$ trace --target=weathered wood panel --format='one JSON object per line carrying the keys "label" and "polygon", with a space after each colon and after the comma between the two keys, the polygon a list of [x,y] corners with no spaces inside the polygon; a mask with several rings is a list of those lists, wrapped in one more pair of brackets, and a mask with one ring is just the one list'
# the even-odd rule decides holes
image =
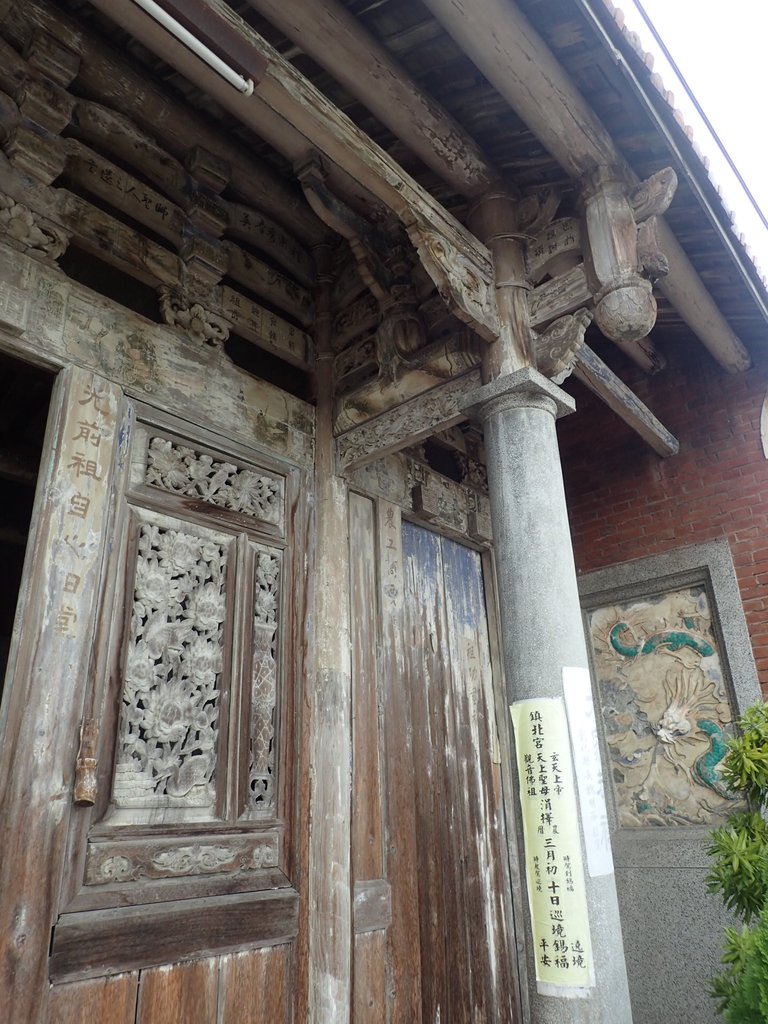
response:
{"label": "weathered wood panel", "polygon": [[[386,963],[387,953],[387,937],[381,930],[358,935],[355,942],[355,972],[353,994],[352,1021],[356,1024],[383,1024],[389,1019],[387,1015]],[[358,979],[364,979],[364,983],[360,983]]]}
{"label": "weathered wood panel", "polygon": [[289,1019],[291,951],[289,945],[275,948],[243,952],[221,958],[219,968],[218,1024],[281,1024]]}
{"label": "weathered wood panel", "polygon": [[451,672],[457,746],[465,754],[457,759],[458,785],[465,798],[461,803],[463,893],[469,911],[466,915],[469,950],[487,950],[487,956],[470,956],[473,1012],[482,1020],[505,1021],[519,1013],[517,975],[508,880],[504,871],[506,841],[494,699],[486,611],[480,555],[461,545],[443,539],[442,548],[448,634],[448,655]]}
{"label": "weathered wood panel", "polygon": [[[47,998],[46,963],[71,803],[71,790],[86,681],[88,677],[100,573],[108,529],[113,476],[119,474],[129,432],[128,415],[119,388],[89,372],[70,367],[57,382],[46,441],[24,579],[9,664],[0,747],[0,819],[5,824],[0,867],[0,981],[3,1004],[13,1006],[17,1021],[36,1022],[43,1017]],[[100,436],[99,448],[83,451],[82,424],[93,424]],[[20,767],[34,763],[35,772]]]}
{"label": "weathered wood panel", "polygon": [[391,922],[391,888],[389,883],[384,877],[361,881],[356,881],[354,889],[354,927],[356,935],[387,928]]}
{"label": "weathered wood panel", "polygon": [[[181,334],[131,313],[20,253],[0,243],[0,273],[5,284],[0,299],[0,347],[38,364],[60,366],[73,362],[93,370],[116,382],[129,394],[161,409],[183,409],[188,417],[220,434],[234,436],[247,445],[257,446],[304,466],[311,465],[313,454],[314,410],[307,404],[235,367],[222,350],[196,344]],[[220,383],[214,394],[209,385],[214,375]],[[34,305],[29,300],[29,294],[37,296]]]}
{"label": "weathered wood panel", "polygon": [[377,633],[376,568],[370,553],[375,549],[375,508],[370,499],[352,493],[350,497],[350,568],[353,690],[354,696],[353,737],[353,766],[352,874],[355,881],[379,878],[383,873],[383,847],[381,813],[380,768],[380,752],[376,650]]}
{"label": "weathered wood panel", "polygon": [[392,886],[392,922],[388,934],[389,991],[391,1024],[412,1024],[421,1020],[421,986],[422,956],[419,929],[419,903],[418,882],[414,868],[418,853],[410,702],[401,682],[404,669],[404,652],[402,622],[403,606],[403,569],[401,516],[398,506],[382,501],[377,506],[377,558],[379,569],[379,607],[381,619],[381,651],[380,674],[382,692],[384,744],[384,773],[388,813],[386,839],[387,874]]}
{"label": "weathered wood panel", "polygon": [[421,1021],[448,1020],[511,1024],[520,1018],[508,881],[504,866],[506,851],[487,624],[479,553],[416,526],[403,525],[405,580],[403,620],[406,643],[404,672],[397,683],[410,697],[414,787],[417,812],[417,851],[411,869],[417,879],[422,949],[430,952],[421,959]]}
{"label": "weathered wood panel", "polygon": [[[451,693],[444,650],[447,641],[440,536],[408,523],[403,524],[404,591],[405,671],[399,683],[410,697],[413,735],[413,782],[417,814],[417,858],[412,867],[418,880],[419,916],[422,949],[430,953],[422,959],[422,1021],[450,1018],[469,1006],[467,995],[470,967],[467,954],[466,921],[461,912],[461,845],[460,810],[456,771],[457,746],[454,734]],[[450,935],[450,964],[444,936]]]}
{"label": "weathered wood panel", "polygon": [[[218,962],[216,957],[185,964],[175,964],[141,972],[136,1024],[217,1024]],[[113,1024],[110,1019],[103,1024]]]}
{"label": "weathered wood panel", "polygon": [[[377,614],[376,565],[370,554],[376,547],[375,505],[370,499],[350,494],[350,582],[353,708],[352,876],[355,884],[354,896],[353,1022],[384,1021],[386,978],[386,940],[382,930],[391,923],[391,895],[389,883],[381,877],[384,873],[378,684],[377,665]],[[380,931],[378,937],[372,938],[371,932]]]}
{"label": "weathered wood panel", "polygon": [[183,900],[155,905],[65,914],[59,920],[54,931],[50,962],[50,974],[54,979],[66,976],[93,977],[116,971],[164,964],[173,959],[195,958],[208,951],[232,952],[244,948],[285,943],[296,936],[299,896],[291,889],[265,893],[243,893],[230,896]]}
{"label": "weathered wood panel", "polygon": [[330,249],[317,249],[319,278],[317,294],[317,456],[315,466],[315,483],[317,499],[315,553],[313,573],[314,598],[313,633],[306,641],[312,645],[312,660],[305,695],[309,728],[308,753],[310,767],[307,897],[310,908],[307,922],[308,968],[306,1017],[308,1024],[346,1024],[351,1010],[352,906],[350,825],[352,742],[350,639],[349,601],[348,495],[346,482],[335,474],[332,420],[333,356],[330,333]]}
{"label": "weathered wood panel", "polygon": [[54,986],[51,991],[48,1018],[48,1024],[135,1024],[139,974],[130,973],[116,976]]}

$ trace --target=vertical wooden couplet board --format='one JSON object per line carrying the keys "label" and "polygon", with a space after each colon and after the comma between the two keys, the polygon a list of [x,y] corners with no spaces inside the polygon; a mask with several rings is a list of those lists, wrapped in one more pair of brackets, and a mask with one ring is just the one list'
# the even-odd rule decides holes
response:
{"label": "vertical wooden couplet board", "polygon": [[69,367],[57,379],[45,445],[9,669],[0,752],[0,819],[3,823],[3,855],[0,861],[0,956],[3,1005],[13,1007],[14,1019],[35,1024],[44,1018],[48,994],[47,959],[61,873],[80,720],[89,668],[114,480],[120,473],[127,442],[129,411],[119,388],[90,372]]}
{"label": "vertical wooden couplet board", "polygon": [[[520,1018],[511,900],[505,863],[506,847],[487,623],[480,556],[477,552],[410,523],[403,523],[397,506],[351,496],[353,671],[356,784],[353,830],[353,867],[370,872],[381,870],[391,885],[391,923],[385,935],[356,936],[355,958],[355,1020],[397,1024],[475,1022],[511,1024]],[[381,838],[374,816],[380,799],[385,817]],[[377,743],[378,703],[381,709],[381,741]],[[377,573],[370,563],[370,551],[377,551]],[[373,961],[371,950],[382,950],[382,962]],[[378,631],[373,613],[378,608]]]}

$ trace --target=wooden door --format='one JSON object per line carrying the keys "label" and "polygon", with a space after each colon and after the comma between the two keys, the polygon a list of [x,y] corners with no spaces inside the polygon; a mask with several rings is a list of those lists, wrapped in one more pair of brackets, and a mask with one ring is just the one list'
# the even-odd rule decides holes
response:
{"label": "wooden door", "polygon": [[[414,524],[401,522],[399,510],[393,505],[353,496],[351,520],[356,787],[353,863],[359,880],[383,872],[390,886],[391,916],[385,933],[355,936],[355,1003],[359,1024],[513,1024],[520,1019],[517,968],[482,563],[480,553]],[[370,692],[378,677],[382,764],[372,752],[377,708]],[[380,614],[378,660],[374,656],[370,638],[377,604]],[[379,804],[383,807],[383,829],[376,824]],[[381,801],[375,790],[379,774],[382,781]],[[371,551],[378,551],[377,566],[371,564]]]}
{"label": "wooden door", "polygon": [[100,376],[71,367],[57,381],[32,534],[3,711],[3,818],[6,835],[0,860],[0,945],[3,951],[0,993],[12,1024],[67,1024],[71,1022],[213,1024],[276,1024],[290,1019],[292,949],[298,918],[294,845],[294,685],[300,675],[294,631],[301,623],[292,582],[303,503],[298,470],[192,424],[135,404]]}

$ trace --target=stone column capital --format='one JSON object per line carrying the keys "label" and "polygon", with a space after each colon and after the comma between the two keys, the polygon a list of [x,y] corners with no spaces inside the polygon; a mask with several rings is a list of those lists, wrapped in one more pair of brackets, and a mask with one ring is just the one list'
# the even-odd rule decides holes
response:
{"label": "stone column capital", "polygon": [[465,397],[462,406],[470,415],[484,423],[489,417],[503,411],[522,408],[541,409],[548,412],[556,419],[575,411],[575,400],[548,378],[532,367],[525,367],[501,377],[471,392]]}

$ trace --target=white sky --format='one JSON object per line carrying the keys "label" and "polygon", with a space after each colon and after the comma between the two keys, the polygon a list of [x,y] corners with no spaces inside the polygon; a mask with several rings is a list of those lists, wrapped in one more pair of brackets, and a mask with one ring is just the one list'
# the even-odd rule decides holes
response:
{"label": "white sky", "polygon": [[[640,0],[644,8],[763,212],[768,216],[768,129],[765,112],[768,90],[768,0]],[[768,275],[768,232],[754,213],[753,208],[666,61],[631,0],[623,5],[628,27],[639,33],[645,49],[655,54],[654,71],[660,72],[667,90],[674,92],[675,102],[694,131],[694,139],[710,160],[710,176],[722,189],[725,206],[734,212],[737,231],[743,234],[764,276]]]}

